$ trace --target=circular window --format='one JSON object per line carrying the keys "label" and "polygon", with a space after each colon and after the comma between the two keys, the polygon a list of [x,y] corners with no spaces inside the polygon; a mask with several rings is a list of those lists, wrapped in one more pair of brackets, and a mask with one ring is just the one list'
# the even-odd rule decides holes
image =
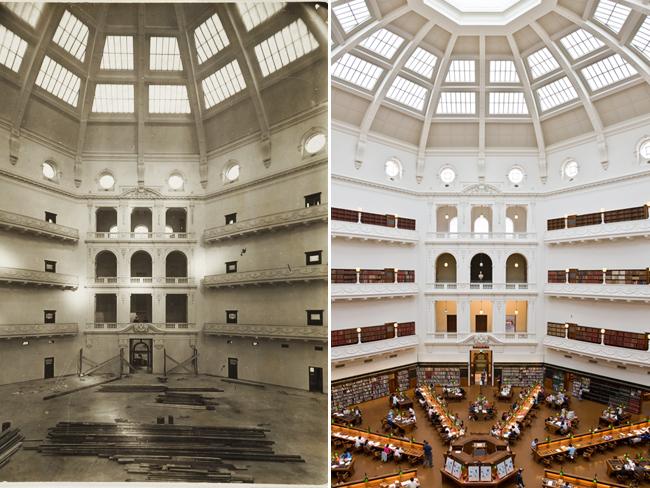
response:
{"label": "circular window", "polygon": [[115,183],[115,180],[112,174],[108,173],[104,173],[106,174],[101,175],[99,179],[99,184],[101,188],[105,190],[109,190],[113,188]]}
{"label": "circular window", "polygon": [[515,185],[519,185],[523,180],[524,179],[524,175],[523,171],[519,168],[518,167],[514,167],[509,171],[508,176],[508,178],[511,183]]}
{"label": "circular window", "polygon": [[391,179],[396,179],[401,177],[402,171],[402,167],[400,162],[396,159],[388,159],[385,164],[385,172],[387,176]]}
{"label": "circular window", "polygon": [[173,190],[178,190],[182,189],[184,185],[184,181],[183,177],[179,174],[175,173],[168,177],[168,183],[169,187]]}
{"label": "circular window", "polygon": [[237,163],[230,165],[225,171],[224,174],[226,181],[231,182],[232,182],[238,179],[240,175],[240,165]]}
{"label": "circular window", "polygon": [[570,180],[574,178],[578,175],[579,169],[578,163],[574,160],[569,160],[564,164],[563,171],[564,176]]}
{"label": "circular window", "polygon": [[450,184],[454,181],[456,177],[456,173],[453,169],[449,167],[445,167],[440,171],[440,175],[439,175],[441,180],[445,185],[449,185]]}
{"label": "circular window", "polygon": [[44,162],[42,165],[42,173],[44,177],[50,180],[54,179],[56,175],[56,169],[54,165],[52,163],[48,162]]}
{"label": "circular window", "polygon": [[645,140],[639,147],[639,153],[641,157],[647,160],[650,160],[650,138],[649,140]]}
{"label": "circular window", "polygon": [[305,151],[309,154],[315,154],[321,151],[325,147],[327,140],[325,134],[321,132],[317,132],[312,134],[306,138],[304,145]]}

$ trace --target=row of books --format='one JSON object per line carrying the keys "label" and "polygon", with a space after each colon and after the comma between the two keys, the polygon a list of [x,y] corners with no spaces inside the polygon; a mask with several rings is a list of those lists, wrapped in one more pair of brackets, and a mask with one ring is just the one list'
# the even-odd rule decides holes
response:
{"label": "row of books", "polygon": [[360,222],[364,224],[373,225],[411,230],[415,230],[416,226],[416,220],[397,216],[393,214],[381,214],[337,208],[331,208],[331,219],[352,222]]}
{"label": "row of books", "polygon": [[604,223],[609,223],[631,221],[648,219],[649,214],[647,205],[630,208],[613,210],[576,215],[569,215],[565,217],[550,219],[547,220],[547,230],[551,231],[560,229],[577,227],[594,225],[598,225]]}

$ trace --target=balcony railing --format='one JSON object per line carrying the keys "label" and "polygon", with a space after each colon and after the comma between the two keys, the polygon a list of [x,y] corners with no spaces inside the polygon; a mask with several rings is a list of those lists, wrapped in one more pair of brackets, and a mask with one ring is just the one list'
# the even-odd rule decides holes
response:
{"label": "balcony railing", "polygon": [[547,335],[580,341],[617,347],[645,351],[650,350],[650,333],[646,332],[632,332],[586,326],[582,326],[574,323],[561,323],[547,322]]}
{"label": "balcony railing", "polygon": [[427,241],[436,242],[440,241],[471,242],[483,242],[487,241],[496,242],[510,242],[535,241],[536,237],[536,233],[532,232],[514,232],[512,233],[500,232],[480,233],[468,232],[435,232],[427,234]]}
{"label": "balcony railing", "polygon": [[617,362],[627,365],[634,365],[645,369],[650,363],[650,351],[637,350],[607,345],[600,343],[593,343],[561,337],[547,335],[544,339],[543,343],[545,347],[559,351],[566,354],[575,354],[595,360],[599,359],[608,362]]}
{"label": "balcony railing", "polygon": [[234,337],[244,337],[263,338],[283,340],[292,340],[309,341],[323,343],[327,343],[327,326],[300,326],[278,325],[248,324],[205,323],[203,328],[204,334],[208,335]]}
{"label": "balcony railing", "polygon": [[197,328],[195,323],[181,322],[183,323],[153,323],[149,322],[141,323],[121,323],[91,322],[86,324],[85,333],[92,333],[116,332],[120,333],[127,332],[158,334],[173,333],[188,333],[197,334]]}
{"label": "balcony railing", "polygon": [[0,338],[5,339],[18,338],[41,337],[66,336],[77,335],[79,327],[77,323],[56,323],[52,324],[0,324]]}
{"label": "balcony railing", "polygon": [[74,290],[78,288],[78,280],[77,276],[65,274],[15,268],[4,267],[0,267],[0,283],[4,283],[12,285],[21,285],[30,286],[49,287]]}
{"label": "balcony railing", "polygon": [[87,280],[89,284],[99,286],[103,285],[112,286],[133,286],[137,285],[164,286],[177,285],[183,287],[189,287],[194,286],[195,282],[194,278],[190,277],[91,277]]}
{"label": "balcony railing", "polygon": [[306,225],[318,222],[327,222],[327,202],[323,204],[286,211],[240,221],[234,223],[207,229],[204,233],[203,239],[207,243],[211,243],[226,239],[236,238],[257,233],[270,231],[279,228],[287,228],[300,225]]}
{"label": "balcony railing", "polygon": [[28,216],[0,210],[0,227],[7,230],[28,233],[33,235],[71,242],[77,242],[79,239],[79,231],[74,228],[52,223]]}
{"label": "balcony railing", "polygon": [[331,283],[331,297],[333,301],[339,300],[376,299],[402,297],[413,296],[419,294],[419,289],[416,283]]}
{"label": "balcony railing", "polygon": [[536,283],[433,283],[427,292],[428,294],[435,293],[439,291],[462,292],[472,291],[513,292],[521,291],[524,292],[534,292],[536,289]]}
{"label": "balcony railing", "polygon": [[328,277],[327,268],[327,264],[322,265],[285,267],[272,269],[249,271],[211,275],[205,277],[202,282],[205,287],[212,288],[255,285],[262,284],[276,284],[296,282],[319,281],[326,281]]}
{"label": "balcony railing", "polygon": [[88,232],[87,235],[86,240],[91,241],[99,240],[100,241],[108,240],[113,241],[135,240],[156,241],[195,241],[195,234],[190,232],[177,233],[155,232],[146,233],[134,232]]}
{"label": "balcony railing", "polygon": [[548,296],[568,298],[616,300],[629,301],[639,301],[650,302],[650,286],[607,284],[549,283],[545,285],[544,293]]}
{"label": "balcony railing", "polygon": [[407,322],[405,323],[389,323],[377,326],[369,326],[356,328],[335,330],[331,332],[332,339],[331,343],[332,347],[339,347],[353,344],[371,342],[392,339],[400,337],[415,335],[415,322]]}
{"label": "balcony railing", "polygon": [[356,359],[378,355],[396,351],[417,348],[419,341],[418,336],[414,335],[407,335],[388,339],[369,342],[358,343],[331,348],[331,359],[333,363],[340,362],[352,359]]}
{"label": "balcony railing", "polygon": [[448,332],[435,332],[424,342],[428,344],[434,343],[457,344],[523,344],[536,343],[536,334],[528,332],[485,332],[487,333],[471,332],[454,333]]}
{"label": "balcony railing", "polygon": [[416,229],[415,220],[391,215],[374,214],[360,211],[332,208],[331,232],[332,238],[345,238],[376,241],[381,242],[392,242],[404,244],[415,244],[419,239]]}

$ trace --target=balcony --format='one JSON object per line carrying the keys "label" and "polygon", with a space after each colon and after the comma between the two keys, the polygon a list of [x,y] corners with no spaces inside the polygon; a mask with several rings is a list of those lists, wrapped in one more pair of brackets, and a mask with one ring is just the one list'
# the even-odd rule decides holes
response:
{"label": "balcony", "polygon": [[332,238],[354,239],[359,240],[402,244],[411,245],[417,243],[419,239],[417,231],[415,230],[404,229],[395,227],[388,227],[366,224],[358,222],[350,222],[335,220],[331,220],[331,234]]}
{"label": "balcony", "polygon": [[78,323],[56,323],[52,324],[0,324],[0,338],[5,339],[19,338],[42,337],[67,336],[73,336],[78,334]]}
{"label": "balcony", "polygon": [[331,283],[331,295],[332,301],[343,300],[359,300],[410,297],[418,295],[419,290],[417,284],[413,283]]}
{"label": "balcony", "polygon": [[108,323],[92,322],[86,324],[85,334],[102,333],[123,333],[158,334],[198,334],[196,323]]}
{"label": "balcony", "polygon": [[592,359],[596,359],[611,362],[616,362],[624,364],[630,364],[645,368],[650,364],[650,351],[630,349],[607,345],[585,342],[566,338],[547,335],[543,341],[545,347],[559,351],[563,353],[575,354]]}
{"label": "balcony", "polygon": [[240,221],[230,224],[207,229],[204,233],[203,238],[205,243],[214,243],[226,239],[232,239],[259,233],[302,225],[309,225],[318,222],[327,222],[327,203],[293,210]]}
{"label": "balcony", "polygon": [[195,234],[191,232],[177,233],[169,233],[161,232],[151,233],[129,232],[88,232],[86,238],[86,242],[121,242],[144,241],[152,243],[196,243]]}
{"label": "balcony", "polygon": [[413,349],[417,347],[419,342],[418,336],[414,335],[404,336],[370,342],[359,343],[331,348],[331,361],[334,363],[377,355],[395,352],[400,350]]}
{"label": "balcony", "polygon": [[214,288],[257,285],[266,284],[280,284],[315,281],[327,281],[328,277],[328,273],[327,264],[320,265],[285,267],[263,270],[248,271],[205,276],[201,283],[206,287]]}
{"label": "balcony", "polygon": [[475,292],[479,294],[536,294],[537,287],[535,283],[435,283],[427,285],[425,294],[429,295],[436,294],[465,294]]}
{"label": "balcony", "polygon": [[262,338],[282,340],[291,340],[327,343],[328,339],[327,336],[328,326],[301,326],[249,324],[234,324],[212,323],[205,323],[203,330],[205,335],[233,337],[241,337]]}
{"label": "balcony", "polygon": [[89,287],[136,287],[140,286],[153,287],[196,287],[195,279],[190,277],[89,277],[87,281]]}
{"label": "balcony", "polygon": [[53,223],[27,216],[0,210],[0,228],[10,231],[16,231],[42,237],[65,241],[75,243],[79,240],[79,232],[77,229]]}
{"label": "balcony", "polygon": [[76,290],[78,287],[78,277],[71,275],[16,268],[0,267],[0,283],[4,283],[10,285],[19,285],[57,288],[65,290]]}
{"label": "balcony", "polygon": [[501,232],[482,233],[464,232],[431,232],[427,234],[426,244],[438,244],[442,243],[446,244],[453,243],[465,244],[472,243],[483,244],[487,243],[498,244],[506,244],[510,243],[518,245],[526,244],[537,245],[537,240],[536,233],[522,232],[511,233]]}
{"label": "balcony", "polygon": [[620,284],[610,284],[556,283],[549,283],[545,285],[544,294],[548,296],[560,298],[570,298],[617,301],[637,301],[650,302],[650,285]]}
{"label": "balcony", "polygon": [[434,332],[433,334],[429,334],[427,338],[424,342],[425,345],[471,345],[483,346],[492,345],[536,345],[538,341],[535,333],[525,332],[489,332],[485,333],[469,332],[458,333],[440,332]]}

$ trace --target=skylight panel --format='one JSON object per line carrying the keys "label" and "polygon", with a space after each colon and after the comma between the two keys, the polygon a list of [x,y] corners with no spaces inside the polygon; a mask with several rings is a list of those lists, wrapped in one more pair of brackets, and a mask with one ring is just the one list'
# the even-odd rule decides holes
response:
{"label": "skylight panel", "polygon": [[199,63],[203,63],[216,54],[229,44],[229,40],[218,15],[216,13],[209,18],[195,29],[194,33],[194,37]]}
{"label": "skylight panel", "polygon": [[405,68],[430,79],[433,75],[434,68],[437,61],[437,57],[428,51],[421,48],[417,47],[405,64]]}
{"label": "skylight panel", "polygon": [[97,84],[95,90],[95,94],[92,107],[92,112],[97,113],[134,113],[134,86],[129,84]]}
{"label": "skylight panel", "polygon": [[643,23],[635,35],[631,42],[632,46],[639,50],[646,58],[650,59],[650,17],[646,17]]}
{"label": "skylight panel", "polygon": [[537,90],[541,110],[545,111],[575,99],[579,96],[567,77],[563,77],[553,82],[543,86]]}
{"label": "skylight panel", "polygon": [[104,70],[134,70],[134,57],[133,36],[106,36],[106,38],[100,68]]}
{"label": "skylight panel", "polygon": [[428,90],[425,88],[404,78],[397,76],[387,93],[387,98],[388,98],[420,111],[423,109]]}
{"label": "skylight panel", "polygon": [[579,29],[560,39],[562,44],[569,54],[574,60],[578,59],[598,49],[604,45],[601,41],[588,32],[582,29]]}
{"label": "skylight panel", "polygon": [[47,56],[45,56],[36,80],[37,85],[67,103],[75,107],[77,106],[80,86],[80,78]]}
{"label": "skylight panel", "polygon": [[203,80],[202,85],[206,108],[210,108],[214,106],[244,89],[246,85],[244,78],[237,60],[234,61],[225,66]]}
{"label": "skylight panel", "polygon": [[263,76],[267,76],[317,48],[318,48],[318,43],[305,24],[300,18],[255,46],[255,53]]}
{"label": "skylight panel", "polygon": [[352,0],[346,3],[332,7],[334,13],[341,26],[346,33],[350,32],[357,26],[372,18],[366,4],[365,0]]}
{"label": "skylight panel", "polygon": [[524,115],[529,113],[523,92],[489,92],[488,97],[488,110],[490,115]]}
{"label": "skylight panel", "polygon": [[63,15],[54,36],[53,41],[82,62],[84,61],[89,32],[89,28],[76,17],[66,10]]}
{"label": "skylight panel", "polygon": [[475,82],[475,60],[452,60],[446,77],[445,82],[471,83]]}
{"label": "skylight panel", "polygon": [[178,41],[176,37],[150,37],[150,70],[173,71],[179,71],[183,69],[179,49]]}
{"label": "skylight panel", "polygon": [[519,78],[513,61],[509,60],[491,60],[489,64],[490,78],[490,83],[519,83]]}
{"label": "skylight panel", "polygon": [[256,3],[237,3],[240,14],[247,30],[249,31],[269,18],[284,7],[286,3],[280,2],[258,2]]}
{"label": "skylight panel", "polygon": [[31,27],[36,27],[42,11],[43,6],[43,2],[9,2],[4,4],[9,9],[24,21],[28,23]]}
{"label": "skylight panel", "polygon": [[614,54],[582,69],[582,73],[589,85],[592,91],[597,90],[633,76],[637,73],[636,69],[628,63],[618,54]]}
{"label": "skylight panel", "polygon": [[23,57],[27,47],[27,42],[2,25],[0,25],[0,64],[1,64],[16,72],[19,72]]}
{"label": "skylight panel", "polygon": [[391,60],[405,39],[390,31],[384,28],[380,29],[370,36],[364,39],[360,44],[363,47],[379,55]]}
{"label": "skylight panel", "polygon": [[149,113],[180,114],[185,114],[190,113],[190,108],[187,89],[186,85],[149,85]]}
{"label": "skylight panel", "polygon": [[600,0],[594,14],[594,19],[603,24],[614,32],[619,33],[622,27],[631,11],[630,7],[608,0]]}
{"label": "skylight panel", "polygon": [[332,68],[332,76],[351,83],[368,90],[373,90],[376,83],[379,78],[383,73],[383,69],[371,63],[365,61],[355,56],[346,53],[342,57]]}
{"label": "skylight panel", "polygon": [[547,48],[545,47],[528,55],[527,60],[533,79],[539,78],[541,76],[556,70],[560,67],[558,63]]}
{"label": "skylight panel", "polygon": [[441,114],[454,114],[458,115],[471,114],[476,114],[476,92],[441,92],[439,102],[437,108],[436,113]]}

